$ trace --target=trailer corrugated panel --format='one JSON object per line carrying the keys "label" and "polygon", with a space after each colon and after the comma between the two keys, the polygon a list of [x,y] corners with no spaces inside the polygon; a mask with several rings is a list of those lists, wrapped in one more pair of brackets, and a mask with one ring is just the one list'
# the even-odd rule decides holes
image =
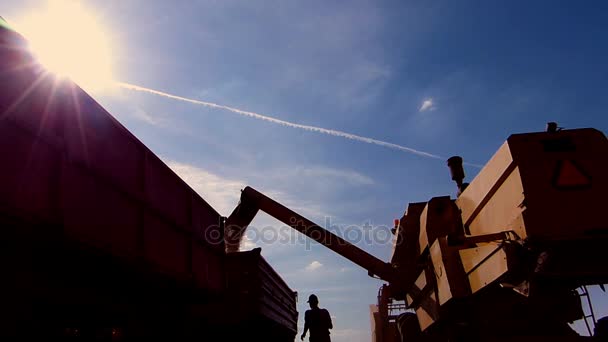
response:
{"label": "trailer corrugated panel", "polygon": [[114,257],[122,257],[176,278],[185,280],[196,279],[196,284],[204,289],[218,291],[222,288],[223,250],[223,234],[222,217],[155,155],[86,93],[70,81],[59,81],[36,64],[25,48],[26,44],[19,35],[2,27],[0,31],[0,201],[1,217],[12,216],[27,221],[37,221],[37,227],[60,227],[59,235]]}
{"label": "trailer corrugated panel", "polygon": [[257,248],[251,251],[227,254],[226,275],[226,285],[229,296],[233,298],[231,305],[231,314],[234,319],[245,321],[249,320],[260,319],[275,323],[294,336],[297,332],[297,325],[298,313],[296,307],[296,295],[264,259],[260,254],[261,249]]}
{"label": "trailer corrugated panel", "polygon": [[76,94],[71,100],[72,106],[63,111],[65,125],[64,130],[65,147],[68,157],[72,160],[85,165],[91,173],[95,173],[112,182],[115,186],[132,195],[139,195],[141,191],[144,158],[147,149],[131,134],[103,109],[100,105],[79,89],[74,88],[70,90]]}
{"label": "trailer corrugated panel", "polygon": [[17,215],[27,215],[31,217],[45,220],[53,220],[57,218],[59,202],[58,198],[59,178],[61,163],[56,150],[27,131],[12,123],[1,121],[0,126],[0,154],[2,162],[0,166],[0,178],[2,182],[0,189],[0,206]]}
{"label": "trailer corrugated panel", "polygon": [[65,233],[69,236],[78,240],[113,252],[117,254],[132,257],[136,257],[138,253],[137,247],[138,243],[138,228],[140,224],[140,211],[138,203],[133,199],[125,196],[115,188],[106,186],[83,169],[67,164],[62,170],[62,189],[63,223]]}

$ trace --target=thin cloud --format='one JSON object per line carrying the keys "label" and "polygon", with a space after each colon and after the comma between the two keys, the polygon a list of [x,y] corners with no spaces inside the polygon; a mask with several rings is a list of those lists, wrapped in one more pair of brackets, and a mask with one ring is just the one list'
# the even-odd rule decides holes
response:
{"label": "thin cloud", "polygon": [[150,125],[157,126],[164,126],[165,122],[161,119],[157,117],[155,117],[151,115],[146,111],[141,108],[137,107],[132,113],[133,116],[138,119],[145,122]]}
{"label": "thin cloud", "polygon": [[299,124],[279,119],[262,114],[243,110],[223,105],[183,97],[148,88],[143,87],[127,83],[117,82],[117,85],[125,89],[144,92],[180,101],[208,107],[232,112],[237,114],[272,123],[288,127],[339,137],[389,148],[433,159],[445,159],[445,158],[431,153],[400,145],[367,137],[357,135],[341,131],[308,125]]}
{"label": "thin cloud", "polygon": [[354,340],[369,340],[370,334],[369,330],[349,329],[334,329],[331,331],[332,336],[342,339],[351,341]]}
{"label": "thin cloud", "polygon": [[205,170],[189,164],[172,161],[166,161],[167,165],[181,178],[200,195],[221,213],[230,213],[238,203],[240,196],[240,192],[246,185],[243,181],[228,179],[209,172]]}
{"label": "thin cloud", "polygon": [[353,185],[371,185],[375,184],[375,181],[369,177],[358,172],[351,170],[346,170],[324,167],[316,166],[318,167],[311,167],[303,168],[298,170],[302,175],[314,178],[331,178],[340,179],[349,183]]}
{"label": "thin cloud", "polygon": [[[231,107],[208,102],[191,99],[127,83],[119,82],[115,82],[116,85],[125,89],[144,92],[176,100],[217,109],[229,111],[237,114],[272,123],[288,127],[329,135],[366,143],[397,150],[404,152],[418,155],[424,157],[433,159],[446,160],[444,157],[405,146],[371,138],[357,135],[341,131],[323,128],[315,126],[305,125],[290,122],[254,112],[246,111]],[[465,162],[463,164],[482,169],[483,165]],[[435,108],[431,98],[425,101],[430,101],[431,107],[425,110],[434,110]],[[424,102],[420,109],[424,108]]]}
{"label": "thin cloud", "polygon": [[314,292],[326,294],[327,293],[336,293],[334,292],[343,293],[348,293],[359,292],[361,288],[355,285],[353,286],[346,285],[344,286],[334,286],[324,287],[304,288],[300,288],[298,289],[302,292]]}
{"label": "thin cloud", "polygon": [[280,167],[273,171],[272,177],[276,183],[284,182],[290,184],[290,188],[292,188],[295,180],[298,184],[304,183],[307,188],[315,185],[333,189],[335,187],[327,185],[341,185],[346,184],[354,186],[368,186],[376,184],[376,181],[368,176],[359,172],[349,169],[336,168],[319,165],[303,165],[296,168],[292,167]]}
{"label": "thin cloud", "polygon": [[324,265],[318,261],[314,260],[316,261],[313,261],[308,265],[305,267],[305,270],[310,272],[319,269]]}
{"label": "thin cloud", "polygon": [[424,100],[419,109],[419,112],[431,111],[436,109],[434,102],[432,98],[428,98]]}
{"label": "thin cloud", "polygon": [[[248,184],[243,180],[227,178],[191,164],[169,160],[164,160],[167,165],[194,190],[219,212],[226,215],[231,213],[238,203],[240,198],[241,190],[245,188]],[[268,196],[305,216],[313,219],[313,220],[332,216],[325,211],[322,204],[304,201],[300,199],[296,199],[280,191],[269,189],[263,192]],[[267,215],[262,214],[254,222],[261,227],[273,226],[280,222]],[[254,241],[244,241],[242,247],[248,249],[258,247]],[[293,177],[298,177],[298,175],[293,175]]]}

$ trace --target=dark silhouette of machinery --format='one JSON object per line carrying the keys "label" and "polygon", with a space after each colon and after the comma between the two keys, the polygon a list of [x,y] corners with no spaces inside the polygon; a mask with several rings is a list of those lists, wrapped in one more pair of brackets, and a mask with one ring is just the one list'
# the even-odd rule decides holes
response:
{"label": "dark silhouette of machinery", "polygon": [[42,68],[32,57],[23,38],[0,20],[0,244],[0,270],[0,339],[9,341],[90,340],[121,340],[132,341],[155,340],[180,341],[189,340],[232,341],[265,339],[275,341],[293,341],[297,332],[296,295],[257,251],[226,255],[224,244],[224,218],[182,180],[175,173],[86,93],[71,81],[57,78]]}
{"label": "dark silhouette of machinery", "polygon": [[453,157],[448,160],[451,175],[458,188],[458,198],[436,197],[427,202],[410,203],[394,230],[395,240],[392,258],[389,263],[381,261],[264,195],[249,187],[243,190],[240,203],[226,221],[226,245],[229,252],[238,250],[238,243],[259,209],[263,211],[366,269],[370,274],[388,282],[379,292],[378,306],[372,309],[372,319],[376,341],[390,341],[396,329],[396,317],[390,317],[388,310],[394,300],[405,300],[406,307],[416,312],[401,317],[402,335],[408,336],[408,341],[427,338],[452,340],[471,338],[485,340],[501,337],[577,336],[567,324],[584,316],[576,288],[608,281],[606,245],[608,241],[608,224],[603,213],[604,197],[608,190],[608,141],[604,134],[594,129],[555,130],[544,132],[511,135],[470,184],[465,183],[461,157]]}
{"label": "dark silhouette of machinery", "polygon": [[[378,293],[378,302],[371,310],[374,341],[402,340],[413,341],[495,340],[578,338],[567,323],[585,316],[576,288],[607,282],[608,224],[604,213],[608,188],[608,141],[603,133],[593,129],[560,130],[553,122],[545,132],[511,135],[471,183],[467,185],[460,156],[448,159],[451,176],[458,186],[458,197],[443,196],[410,205],[395,225],[392,260],[384,262],[250,187],[243,189],[240,203],[228,218],[221,216],[87,94],[70,81],[58,81],[34,62],[23,39],[3,23],[0,28],[0,225],[2,229],[0,263],[6,281],[0,282],[0,336],[26,340],[62,337],[136,340],[145,338],[231,340],[261,337],[274,341],[293,341],[297,331],[296,295],[257,251],[239,252],[240,240],[259,209],[357,264],[371,275],[386,281]],[[407,309],[411,311],[397,316],[395,309]]]}

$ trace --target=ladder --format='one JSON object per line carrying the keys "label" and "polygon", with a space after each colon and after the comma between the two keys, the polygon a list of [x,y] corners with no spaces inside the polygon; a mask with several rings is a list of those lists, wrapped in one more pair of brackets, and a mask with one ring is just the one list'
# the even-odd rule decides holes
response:
{"label": "ladder", "polygon": [[589,314],[585,314],[583,309],[583,319],[589,334],[589,336],[593,336],[593,332],[589,323],[589,319],[591,319],[592,324],[593,322],[593,327],[595,328],[596,321],[590,296],[589,292],[586,285],[582,285],[580,288],[579,297],[586,297],[587,302],[588,306]]}

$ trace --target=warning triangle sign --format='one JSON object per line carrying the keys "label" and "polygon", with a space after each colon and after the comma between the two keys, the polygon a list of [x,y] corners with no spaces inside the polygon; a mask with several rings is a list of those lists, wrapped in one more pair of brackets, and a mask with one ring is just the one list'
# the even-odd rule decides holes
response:
{"label": "warning triangle sign", "polygon": [[573,161],[567,160],[559,161],[557,164],[554,181],[554,185],[559,188],[568,188],[586,186],[588,186],[592,183],[590,179],[582,169],[580,169]]}

